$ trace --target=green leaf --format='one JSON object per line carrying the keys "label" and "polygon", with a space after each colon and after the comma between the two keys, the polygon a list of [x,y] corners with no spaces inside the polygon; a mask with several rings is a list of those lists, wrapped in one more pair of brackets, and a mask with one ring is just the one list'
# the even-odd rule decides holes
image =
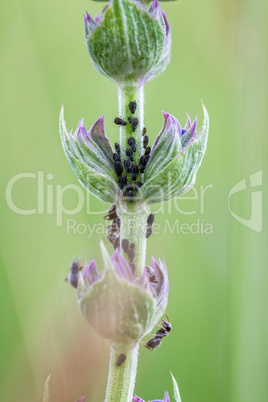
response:
{"label": "green leaf", "polygon": [[44,387],[44,389],[43,402],[49,402],[49,382],[51,377],[51,373],[50,371],[49,375],[46,380]]}
{"label": "green leaf", "polygon": [[174,390],[174,395],[176,402],[181,402],[181,399],[178,386],[176,381],[171,371],[170,373],[172,378]]}

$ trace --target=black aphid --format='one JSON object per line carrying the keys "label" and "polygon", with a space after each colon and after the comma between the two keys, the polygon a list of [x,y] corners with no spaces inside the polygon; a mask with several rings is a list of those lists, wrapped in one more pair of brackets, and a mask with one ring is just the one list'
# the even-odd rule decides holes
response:
{"label": "black aphid", "polygon": [[142,131],[142,136],[144,136],[146,134],[147,130],[145,127],[144,127]]}
{"label": "black aphid", "polygon": [[134,250],[135,246],[134,242],[133,244],[132,242],[129,247]]}
{"label": "black aphid", "polygon": [[143,147],[146,149],[148,145],[149,141],[149,138],[146,134],[143,138]]}
{"label": "black aphid", "polygon": [[119,185],[120,189],[124,189],[124,188],[127,184],[127,176],[125,174],[121,174],[123,175],[119,178]]}
{"label": "black aphid", "polygon": [[136,142],[134,138],[133,137],[129,137],[128,140],[128,144],[130,147],[131,148],[135,148],[136,146]]}
{"label": "black aphid", "polygon": [[126,150],[126,154],[130,160],[130,161],[134,161],[133,151],[131,149],[127,148]]}
{"label": "black aphid", "polygon": [[153,232],[152,226],[148,226],[147,228],[146,235],[147,240],[151,235]]}
{"label": "black aphid", "polygon": [[122,365],[126,360],[126,355],[124,354],[120,354],[118,357],[116,364],[118,367]]}
{"label": "black aphid", "polygon": [[129,159],[126,159],[123,161],[126,172],[128,173],[130,172],[131,162]]}
{"label": "black aphid", "polygon": [[139,161],[139,166],[141,174],[142,172],[143,174],[146,167],[147,163],[147,159],[146,156],[142,155]]}
{"label": "black aphid", "polygon": [[154,214],[153,213],[149,214],[149,215],[147,219],[147,224],[151,226],[153,225],[154,221]]}
{"label": "black aphid", "polygon": [[123,239],[121,243],[123,251],[126,253],[129,247],[129,241],[127,239]]}
{"label": "black aphid", "polygon": [[113,158],[114,162],[119,161],[120,161],[120,155],[116,153],[113,153]]}
{"label": "black aphid", "polygon": [[149,145],[145,150],[145,155],[150,155],[151,151],[151,147]]}
{"label": "black aphid", "polygon": [[136,117],[134,117],[132,121],[131,126],[132,132],[135,132],[138,126],[139,122],[138,118]]}
{"label": "black aphid", "polygon": [[128,118],[128,121],[131,125],[132,119],[132,117],[130,115]]}
{"label": "black aphid", "polygon": [[115,143],[115,148],[116,152],[120,155],[120,145],[117,143]]}
{"label": "black aphid", "polygon": [[125,121],[122,119],[118,117],[117,116],[114,120],[114,123],[118,125],[126,126],[127,125],[126,121]]}
{"label": "black aphid", "polygon": [[120,161],[116,161],[114,165],[116,173],[118,176],[119,177],[120,177],[123,171],[123,167],[121,162]]}
{"label": "black aphid", "polygon": [[129,103],[129,108],[131,113],[134,114],[136,111],[137,106],[136,102],[133,101]]}
{"label": "black aphid", "polygon": [[133,249],[131,248],[130,247],[127,251],[127,255],[129,260],[129,262],[133,262],[134,260],[135,254]]}

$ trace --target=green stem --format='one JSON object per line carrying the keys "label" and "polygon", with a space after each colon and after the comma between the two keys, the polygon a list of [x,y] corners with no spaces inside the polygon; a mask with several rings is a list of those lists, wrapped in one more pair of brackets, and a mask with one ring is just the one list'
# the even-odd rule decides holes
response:
{"label": "green stem", "polygon": [[[109,372],[108,383],[107,385],[105,402],[131,402],[133,396],[134,388],[137,366],[137,359],[138,355],[139,343],[137,343],[132,349],[128,350],[117,350],[112,347],[111,350]],[[119,366],[117,365],[118,357],[122,354],[126,355],[126,360]]]}
{"label": "green stem", "polygon": [[[138,85],[132,82],[128,82],[123,84],[119,87],[118,100],[119,98],[119,116],[127,122],[127,126],[122,126],[120,129],[120,146],[121,150],[122,160],[126,158],[126,149],[129,147],[127,142],[129,137],[133,137],[136,142],[136,151],[134,154],[134,162],[138,163],[140,158],[144,153],[142,142],[142,132],[144,125],[144,91],[143,86]],[[138,117],[139,123],[137,128],[134,133],[131,128],[131,124],[128,123],[128,117]],[[135,101],[137,105],[136,111],[133,115],[130,111],[129,107],[129,103]]]}

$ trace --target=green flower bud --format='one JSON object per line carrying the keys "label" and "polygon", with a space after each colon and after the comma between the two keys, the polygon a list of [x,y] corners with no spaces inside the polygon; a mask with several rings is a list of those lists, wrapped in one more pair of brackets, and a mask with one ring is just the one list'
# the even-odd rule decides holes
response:
{"label": "green flower bud", "polygon": [[87,13],[85,20],[85,38],[88,51],[96,68],[102,73],[119,83],[125,81],[139,81],[143,82],[159,74],[164,70],[170,59],[170,27],[165,15],[160,9],[160,4],[155,0],[149,8],[144,3],[127,0],[112,0],[104,10],[101,16],[97,16],[94,21]]}
{"label": "green flower bud", "polygon": [[[164,263],[152,260],[152,266],[149,272],[146,268],[141,276],[135,280],[131,267],[128,263],[120,254],[118,248],[111,258],[102,243],[102,252],[104,263],[104,271],[102,275],[96,270],[95,259],[79,273],[78,286],[78,300],[80,309],[84,317],[95,331],[101,336],[110,340],[113,345],[120,346],[131,346],[148,333],[150,333],[162,315],[166,307],[168,294],[168,286],[167,271]],[[154,273],[152,281],[152,272]]]}

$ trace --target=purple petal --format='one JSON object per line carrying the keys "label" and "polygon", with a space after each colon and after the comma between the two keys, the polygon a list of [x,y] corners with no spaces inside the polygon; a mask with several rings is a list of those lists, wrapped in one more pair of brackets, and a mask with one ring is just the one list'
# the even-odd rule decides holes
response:
{"label": "purple petal", "polygon": [[149,13],[155,17],[156,19],[159,16],[160,12],[160,2],[158,0],[154,0],[151,5],[149,9]]}
{"label": "purple petal", "polygon": [[88,266],[88,264],[85,265],[85,268],[83,274],[83,278],[87,286],[89,286],[100,279],[101,277],[101,276],[97,270],[96,265],[95,259],[93,259]]}
{"label": "purple petal", "polygon": [[132,271],[130,266],[126,260],[120,255],[119,248],[117,248],[115,252],[111,258],[111,260],[115,268],[117,273],[121,278],[126,280],[129,281],[133,281],[134,279]]}
{"label": "purple petal", "polygon": [[190,127],[192,123],[191,124],[191,120],[188,114],[186,112],[187,120],[187,121],[185,125],[184,130],[186,130],[187,131]]}
{"label": "purple petal", "polygon": [[104,116],[101,116],[93,125],[89,131],[88,134],[89,139],[91,139],[99,148],[102,152],[105,157],[109,159],[112,163],[113,165],[113,150],[110,142],[108,138],[106,137],[104,123]]}
{"label": "purple petal", "polygon": [[75,401],[76,402],[86,402],[86,394],[85,396],[81,396],[80,398]]}
{"label": "purple petal", "polygon": [[144,400],[140,398],[136,395],[135,395],[132,400],[132,402],[146,402]]}
{"label": "purple petal", "polygon": [[197,127],[197,116],[196,118],[189,129],[184,133],[181,139],[182,147],[184,148],[188,146],[196,137]]}

